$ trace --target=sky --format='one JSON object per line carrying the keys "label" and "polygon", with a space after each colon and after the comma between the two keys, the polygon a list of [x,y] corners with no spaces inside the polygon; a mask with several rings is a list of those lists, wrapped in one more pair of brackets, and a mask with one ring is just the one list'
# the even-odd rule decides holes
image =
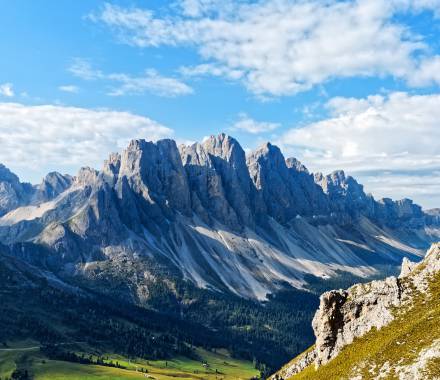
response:
{"label": "sky", "polygon": [[440,207],[440,0],[235,0],[116,1],[38,0],[0,0],[0,161],[26,181],[38,183],[47,172],[56,170],[74,175],[81,166],[100,168],[110,152],[121,151],[133,137],[154,140],[168,137],[185,144],[201,141],[207,136],[224,132],[235,137],[248,152],[267,141],[277,144],[287,157],[297,157],[312,171],[330,172],[339,168],[354,176],[374,197],[411,198],[425,208]]}

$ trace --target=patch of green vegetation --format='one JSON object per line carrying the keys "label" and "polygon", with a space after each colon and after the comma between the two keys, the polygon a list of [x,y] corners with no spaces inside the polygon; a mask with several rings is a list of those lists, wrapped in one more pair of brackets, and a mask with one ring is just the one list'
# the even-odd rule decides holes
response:
{"label": "patch of green vegetation", "polygon": [[[429,347],[436,339],[440,339],[440,330],[437,325],[440,320],[440,274],[437,274],[430,283],[429,295],[419,293],[414,296],[412,307],[404,312],[396,314],[396,318],[388,325],[379,330],[373,329],[362,337],[357,339],[351,344],[343,348],[340,354],[326,365],[322,366],[315,370],[314,366],[310,366],[302,372],[293,376],[291,380],[299,380],[303,379],[312,380],[347,379],[357,374],[361,375],[363,379],[370,379],[376,377],[386,363],[402,366],[414,363],[422,349]],[[439,359],[430,362],[428,379],[438,377],[439,365]],[[398,377],[392,367],[387,378],[393,379]]]}
{"label": "patch of green vegetation", "polygon": [[[141,378],[161,380],[181,379],[208,380],[222,379],[227,380],[247,380],[258,377],[259,373],[251,362],[232,358],[226,350],[209,351],[199,348],[195,348],[195,358],[189,358],[180,356],[167,360],[160,360],[130,359],[116,354],[101,354],[100,356],[105,358],[106,363],[116,363],[123,368],[110,367],[101,365],[83,364],[48,359],[40,350],[23,348],[12,351],[0,351],[1,374],[0,379],[10,378],[13,371],[17,368],[28,371],[33,380],[116,380]],[[96,359],[96,355],[89,356]]]}
{"label": "patch of green vegetation", "polygon": [[41,362],[35,364],[32,369],[33,379],[38,380],[98,380],[96,379],[105,380],[116,380],[140,378],[139,374],[132,371],[128,371],[115,368],[103,367],[91,365],[83,365],[75,363],[71,363],[60,361],[48,361],[43,364]]}
{"label": "patch of green vegetation", "polygon": [[[160,271],[155,269],[156,280],[148,286],[148,299],[141,305],[135,305],[127,299],[127,294],[118,287],[119,282],[101,268],[100,277],[104,278],[99,290],[88,288],[88,283],[71,283],[81,288],[82,292],[74,292],[55,286],[18,259],[3,254],[0,244],[0,285],[1,291],[0,316],[0,342],[31,338],[43,344],[55,344],[60,342],[85,341],[91,347],[129,357],[140,357],[151,360],[166,359],[180,355],[190,356],[191,346],[203,347],[208,350],[226,347],[233,357],[255,362],[260,369],[267,372],[280,366],[293,356],[301,352],[313,342],[314,337],[310,322],[319,303],[318,295],[292,288],[270,295],[265,303],[243,299],[231,294],[214,292],[197,288],[191,283],[174,278],[168,273],[161,277]],[[129,268],[118,272],[133,278]],[[101,293],[101,287],[111,289],[108,293]]]}
{"label": "patch of green vegetation", "polygon": [[0,379],[9,378],[14,370],[16,369],[16,365],[17,353],[15,352],[0,352]]}

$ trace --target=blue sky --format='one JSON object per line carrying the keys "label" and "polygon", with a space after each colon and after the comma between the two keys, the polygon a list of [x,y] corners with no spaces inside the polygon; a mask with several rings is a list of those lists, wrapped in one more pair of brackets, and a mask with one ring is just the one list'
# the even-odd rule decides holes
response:
{"label": "blue sky", "polygon": [[47,171],[54,170],[75,173],[80,166],[87,165],[99,167],[110,151],[121,150],[130,138],[156,139],[171,136],[181,143],[201,140],[206,136],[224,131],[236,137],[245,149],[252,149],[268,139],[280,146],[287,156],[296,156],[313,171],[329,171],[341,168],[354,175],[376,196],[411,197],[426,207],[440,206],[440,133],[439,129],[440,111],[440,13],[440,0],[361,0],[357,1],[313,0],[222,1],[212,0],[140,1],[5,0],[1,4],[0,69],[0,159],[24,180],[38,182]]}

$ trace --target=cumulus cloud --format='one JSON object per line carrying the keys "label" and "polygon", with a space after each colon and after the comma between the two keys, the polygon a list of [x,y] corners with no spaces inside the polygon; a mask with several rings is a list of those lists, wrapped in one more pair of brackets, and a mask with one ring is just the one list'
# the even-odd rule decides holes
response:
{"label": "cumulus cloud", "polygon": [[150,92],[159,96],[168,97],[176,97],[176,96],[192,94],[193,90],[190,86],[175,78],[161,76],[155,69],[147,69],[142,77],[133,77],[126,74],[112,74],[108,75],[109,79],[120,83],[120,85],[116,87],[109,92],[109,95],[118,96],[132,94],[141,94],[146,92]]}
{"label": "cumulus cloud", "polygon": [[91,64],[88,60],[81,58],[75,58],[72,63],[68,69],[72,74],[82,79],[87,80],[91,80],[100,79],[104,78],[104,74],[100,71],[93,68]]}
{"label": "cumulus cloud", "polygon": [[355,1],[321,0],[296,1],[284,0],[222,2],[213,0],[181,0],[179,12],[159,17],[151,9],[128,8],[107,4],[98,12],[90,16],[91,20],[108,25],[122,42],[138,47],[179,46],[190,46],[196,49],[204,62],[193,68],[185,68],[188,73],[217,75],[241,81],[249,90],[258,95],[288,95],[309,89],[315,85],[337,77],[370,76],[391,76],[398,78],[410,79],[419,67],[421,53],[429,50],[419,35],[412,34],[410,28],[394,17],[403,13],[415,13],[427,10],[436,12],[440,5],[439,0],[359,0]]}
{"label": "cumulus cloud", "polygon": [[[396,92],[388,95],[376,95],[361,99],[337,97],[332,99],[326,104],[331,116],[327,119],[290,130],[282,136],[279,142],[289,153],[299,158],[313,170],[329,171],[341,168],[367,179],[367,188],[378,191],[379,195],[392,195],[390,191],[383,191],[386,178],[403,178],[413,181],[422,173],[433,176],[440,172],[440,94],[424,95],[411,95],[407,93]],[[383,182],[370,180],[382,173]],[[399,188],[397,183],[394,189]],[[400,177],[396,177],[397,172]]]}
{"label": "cumulus cloud", "polygon": [[440,85],[440,56],[435,56],[433,57],[426,58],[421,61],[419,66],[409,78],[409,83],[411,86],[418,87],[434,85]]}
{"label": "cumulus cloud", "polygon": [[5,83],[0,85],[0,96],[8,97],[12,97],[16,94],[14,94],[13,85],[10,83]]}
{"label": "cumulus cloud", "polygon": [[194,17],[199,17],[211,13],[211,12],[215,14],[228,12],[233,9],[234,5],[233,1],[229,0],[181,0],[175,4],[181,9],[183,14],[187,16]]}
{"label": "cumulus cloud", "polygon": [[73,85],[63,85],[58,87],[58,89],[61,91],[71,93],[77,93],[79,92],[79,88],[77,86]]}
{"label": "cumulus cloud", "polygon": [[14,103],[0,103],[0,162],[19,172],[27,173],[34,171],[34,176],[29,179],[36,180],[44,175],[46,170],[61,170],[69,172],[76,171],[78,167],[87,165],[100,168],[104,159],[113,151],[120,151],[133,138],[143,138],[149,140],[154,140],[172,136],[172,130],[146,117],[126,112],[119,112],[107,110],[96,110],[81,108],[50,105],[30,106]]}
{"label": "cumulus cloud", "polygon": [[231,129],[234,131],[242,131],[253,134],[258,134],[270,132],[280,127],[280,123],[267,122],[257,121],[251,118],[247,114],[243,113],[239,115],[238,121],[234,123],[233,127]]}
{"label": "cumulus cloud", "polygon": [[107,94],[112,96],[135,95],[143,94],[147,92],[164,97],[174,97],[191,94],[193,93],[193,89],[187,84],[176,78],[163,76],[153,69],[146,69],[142,76],[134,76],[124,73],[113,73],[107,74],[94,68],[89,61],[77,57],[69,68],[69,70],[72,74],[84,80],[99,80],[110,83],[112,87]]}

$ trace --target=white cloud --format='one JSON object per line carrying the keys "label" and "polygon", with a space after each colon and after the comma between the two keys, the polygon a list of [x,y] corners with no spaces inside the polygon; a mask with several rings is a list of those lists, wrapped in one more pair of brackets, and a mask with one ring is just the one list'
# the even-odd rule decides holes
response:
{"label": "white cloud", "polygon": [[408,26],[398,22],[395,16],[403,12],[438,11],[439,0],[359,0],[355,1],[321,0],[296,1],[284,0],[222,2],[213,0],[181,0],[180,5],[181,13],[157,17],[151,9],[127,8],[106,4],[101,12],[89,17],[96,22],[102,22],[111,27],[122,42],[138,47],[177,46],[193,46],[198,52],[205,63],[194,68],[187,68],[187,72],[224,76],[241,81],[249,90],[258,95],[284,95],[297,93],[336,77],[371,76],[392,76],[396,78],[410,79],[418,69],[420,52],[428,52],[428,47],[418,35],[412,33]]}
{"label": "white cloud", "polygon": [[230,0],[182,0],[176,4],[181,8],[183,14],[192,17],[199,17],[203,15],[207,14],[211,12],[218,14],[220,12],[225,12],[231,10],[233,7],[233,2]]}
{"label": "white cloud", "polygon": [[85,80],[89,80],[102,79],[104,76],[102,72],[98,70],[94,69],[89,61],[82,58],[75,58],[70,66],[67,70],[77,77]]}
{"label": "white cloud", "polygon": [[[391,195],[389,191],[381,194],[379,182],[370,180],[376,175],[368,175],[369,172],[390,172],[389,178],[395,178],[396,172],[408,179],[414,180],[421,172],[432,173],[440,171],[440,94],[424,95],[412,95],[405,93],[392,93],[388,95],[376,95],[361,99],[347,98],[333,98],[327,104],[331,118],[290,130],[281,137],[279,142],[289,154],[296,156],[314,171],[318,170],[326,172],[341,168],[366,179],[367,188],[379,190],[373,192],[380,195]],[[440,195],[436,200],[440,207]],[[393,189],[399,189],[398,184]]]}
{"label": "white cloud", "polygon": [[225,67],[219,65],[209,64],[202,64],[194,66],[183,66],[179,68],[179,72],[183,75],[187,77],[197,77],[209,75],[219,77],[225,77],[232,80],[236,80],[240,79],[245,75],[244,71],[240,70],[229,69]]}
{"label": "white cloud", "polygon": [[69,71],[74,75],[85,80],[100,80],[112,83],[117,83],[117,85],[112,87],[108,94],[112,96],[133,95],[143,94],[149,92],[158,96],[169,97],[173,97],[191,94],[194,92],[190,86],[176,78],[163,76],[153,69],[147,69],[142,76],[135,77],[124,73],[114,73],[106,74],[99,70],[94,69],[89,61],[83,59],[77,58],[69,68]]}
{"label": "white cloud", "polygon": [[0,96],[8,97],[12,97],[16,94],[14,94],[13,85],[10,83],[5,83],[0,85]]}
{"label": "white cloud", "polygon": [[133,77],[126,74],[111,74],[107,76],[110,80],[121,83],[120,85],[109,92],[109,95],[118,96],[132,94],[141,94],[146,92],[150,92],[156,95],[166,97],[174,97],[184,95],[192,94],[193,90],[190,86],[175,78],[161,76],[155,69],[149,69],[145,71],[144,76],[137,77]]}
{"label": "white cloud", "polygon": [[61,91],[71,93],[77,93],[79,92],[79,88],[77,86],[73,85],[63,85],[58,87],[58,89]]}
{"label": "white cloud", "polygon": [[415,87],[418,87],[434,85],[440,85],[440,56],[435,56],[422,60],[419,66],[409,78],[409,84]]}
{"label": "white cloud", "polygon": [[265,122],[257,121],[251,118],[247,114],[243,113],[239,115],[239,120],[235,123],[231,129],[235,131],[242,131],[247,132],[253,134],[257,134],[270,132],[280,127],[280,123]]}
{"label": "white cloud", "polygon": [[110,152],[119,151],[133,138],[143,138],[149,140],[154,140],[172,136],[172,130],[146,117],[124,112],[119,112],[107,110],[98,110],[50,105],[30,106],[14,103],[0,103],[0,162],[25,175],[25,179],[30,178],[36,180],[44,175],[47,170],[75,171],[81,166],[87,165],[100,168],[104,160]]}

